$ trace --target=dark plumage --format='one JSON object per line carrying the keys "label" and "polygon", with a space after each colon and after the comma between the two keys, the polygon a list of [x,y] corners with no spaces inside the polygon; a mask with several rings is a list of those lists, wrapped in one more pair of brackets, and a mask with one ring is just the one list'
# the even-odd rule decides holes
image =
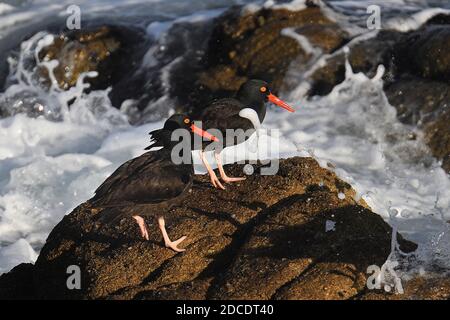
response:
{"label": "dark plumage", "polygon": [[203,127],[206,130],[214,128],[220,130],[224,138],[222,139],[224,147],[234,145],[229,142],[227,144],[226,133],[226,129],[231,129],[235,130],[242,129],[243,131],[254,129],[252,122],[248,119],[240,116],[239,112],[246,108],[251,108],[257,113],[259,120],[262,124],[266,114],[266,101],[268,101],[267,92],[270,93],[270,89],[263,93],[260,89],[263,87],[268,88],[268,84],[261,80],[249,80],[243,84],[237,93],[235,98],[227,98],[216,100],[206,107],[201,116]]}
{"label": "dark plumage", "polygon": [[167,206],[167,202],[174,203],[175,198],[180,196],[187,189],[192,185],[193,166],[189,164],[184,164],[176,165],[171,160],[171,150],[167,149],[147,152],[140,156],[130,160],[122,165],[109,177],[103,182],[95,192],[95,197],[92,199],[95,204],[100,206],[104,205],[111,206],[125,204],[148,204],[153,206],[155,210],[160,211]]}
{"label": "dark plumage", "polygon": [[[214,101],[206,107],[201,116],[202,125],[205,130],[217,129],[221,132],[222,136],[220,137],[221,143],[220,147],[227,147],[236,145],[245,141],[250,137],[256,128],[251,119],[244,117],[240,112],[247,108],[254,110],[259,118],[252,120],[257,122],[262,123],[266,115],[266,102],[271,102],[291,112],[295,111],[287,104],[271,93],[270,89],[265,81],[252,79],[246,82],[242,85],[234,98],[227,98]],[[231,182],[245,179],[243,178],[232,178],[227,176],[223,169],[219,155],[221,148],[217,148],[215,156],[221,177],[224,182]],[[209,169],[209,165],[203,155],[202,160],[210,175],[212,184],[217,187],[224,188],[213,171]],[[244,130],[237,136],[236,132],[231,136],[227,134],[227,129],[240,130]]]}
{"label": "dark plumage", "polygon": [[[124,216],[133,216],[139,224],[143,237],[148,238],[148,233],[142,219],[137,213],[137,208],[132,205],[146,205],[145,216],[157,216],[168,210],[173,206],[178,205],[185,197],[192,184],[194,171],[192,162],[177,164],[172,161],[172,148],[180,142],[171,140],[172,132],[178,129],[185,129],[189,132],[201,132],[195,130],[191,120],[184,115],[174,115],[167,120],[163,128],[151,132],[152,138],[150,147],[164,147],[160,150],[147,152],[140,156],[126,162],[122,165],[98,187],[92,200],[92,205],[107,207],[118,207],[123,206],[127,208],[111,210],[106,214],[100,213],[99,217],[102,223],[110,223]],[[160,227],[167,246],[177,251],[181,250],[176,245],[166,238],[163,218],[159,218]]]}

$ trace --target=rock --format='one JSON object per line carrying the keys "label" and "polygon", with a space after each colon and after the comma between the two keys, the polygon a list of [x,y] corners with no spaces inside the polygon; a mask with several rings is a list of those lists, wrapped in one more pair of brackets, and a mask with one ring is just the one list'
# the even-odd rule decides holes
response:
{"label": "rock", "polygon": [[[384,89],[389,102],[397,109],[399,120],[405,123],[417,126],[425,132],[425,141],[430,149],[430,154],[442,162],[442,167],[450,173],[450,130],[448,113],[450,98],[450,52],[447,47],[450,40],[450,27],[447,23],[447,15],[435,17],[419,30],[405,33],[389,30],[382,30],[375,38],[362,41],[351,46],[348,60],[354,72],[362,72],[370,77],[374,76],[378,65],[382,64],[387,68],[384,77]],[[345,55],[341,53],[329,58],[325,66],[319,68],[313,72],[309,80],[311,85],[308,96],[328,94],[334,86],[345,79]]]}
{"label": "rock", "polygon": [[404,292],[403,294],[399,294],[387,293],[381,290],[377,290],[367,291],[359,296],[357,300],[431,300],[446,300],[450,299],[450,278],[435,275],[432,277],[417,277],[403,284]]}
{"label": "rock", "polygon": [[442,161],[442,166],[446,172],[450,173],[450,118],[449,99],[447,102],[445,109],[441,112],[439,117],[434,121],[429,122],[424,125],[425,139],[433,154],[436,158]]}
{"label": "rock", "polygon": [[450,15],[448,14],[440,13],[442,14],[438,14],[433,17],[426,22],[426,25],[450,25]]}
{"label": "rock", "polygon": [[[434,25],[430,26],[426,26],[416,31],[405,33],[389,30],[381,30],[376,37],[361,41],[350,46],[350,52],[348,58],[350,64],[355,72],[362,72],[371,78],[375,73],[378,65],[383,64],[387,71],[384,78],[387,86],[408,75],[436,81],[448,82],[450,78],[450,52],[447,47],[450,40],[450,25]],[[327,95],[333,87],[345,79],[345,55],[341,53],[327,59],[326,65],[317,69],[310,77],[311,87],[308,95]]]}
{"label": "rock", "polygon": [[3,274],[0,277],[0,296],[2,300],[14,300],[18,299],[22,300],[26,300],[35,298],[35,293],[33,283],[33,274],[34,266],[29,263],[22,263],[12,269],[9,273]]}
{"label": "rock", "polygon": [[439,118],[439,113],[448,108],[450,101],[450,85],[442,82],[435,81],[409,76],[398,80],[385,88],[385,92],[391,104],[396,107],[398,114],[398,119],[402,122],[411,125],[419,125],[433,121]]}
{"label": "rock", "polygon": [[[381,30],[377,37],[356,43],[350,47],[350,51],[348,55],[349,62],[354,72],[362,72],[372,78],[376,73],[377,68],[380,64],[384,65],[387,69],[385,78],[388,82],[392,79],[387,79],[394,71],[394,62],[393,58],[394,52],[394,47],[400,37],[399,33],[391,31]],[[308,93],[309,96],[320,95],[325,95],[332,91],[334,86],[345,80],[345,53],[340,53],[327,59],[326,65],[313,72],[310,78],[311,87]]]}
{"label": "rock", "polygon": [[[171,95],[177,98],[180,104],[186,105],[193,114],[199,113],[206,104],[212,99],[230,95],[236,91],[243,82],[250,78],[260,78],[269,82],[273,90],[278,91],[283,87],[285,75],[291,63],[305,64],[312,56],[303,50],[297,40],[283,33],[283,29],[290,29],[295,33],[302,35],[327,54],[347,41],[348,35],[339,26],[324,15],[319,7],[309,4],[308,9],[297,11],[291,11],[284,9],[261,9],[255,12],[243,12],[242,7],[234,7],[215,19],[209,39],[205,46],[203,55],[199,58],[196,66],[185,65],[172,71]],[[189,63],[195,65],[195,60],[191,59]]]}
{"label": "rock", "polygon": [[[329,170],[321,168],[314,159],[297,157],[280,161],[280,168],[276,176],[251,175],[246,181],[236,184],[224,191],[212,189],[206,176],[197,177],[190,196],[183,205],[166,214],[168,232],[173,238],[188,235],[183,245],[188,250],[181,254],[176,254],[162,245],[156,222],[149,218],[150,241],[142,241],[137,228],[131,218],[125,218],[116,225],[98,225],[96,217],[103,212],[88,202],[81,205],[63,219],[52,231],[32,271],[34,297],[40,299],[58,298],[63,299],[231,299],[320,299],[348,299],[364,292],[367,266],[374,264],[381,265],[389,255],[392,229],[376,214],[372,213],[364,202],[354,200],[354,190]],[[78,265],[81,271],[81,290],[67,290],[67,268],[71,265]],[[0,277],[0,289],[20,285],[6,280],[11,278],[9,274]],[[403,239],[399,234],[401,248],[405,251],[415,250],[416,245]],[[226,169],[233,175],[242,175],[243,165],[233,165]],[[16,292],[3,289],[0,293],[0,298],[7,296]],[[144,211],[146,206],[140,206],[135,211]],[[333,228],[329,228],[329,221],[334,222]],[[23,281],[17,276],[15,282]]]}
{"label": "rock", "polygon": [[[90,27],[68,32],[62,32],[56,35],[53,44],[42,49],[40,53],[40,59],[46,61],[56,59],[60,62],[54,71],[59,88],[66,90],[74,86],[82,73],[93,71],[98,72],[98,77],[88,78],[84,81],[91,83],[91,89],[105,89],[109,87],[113,88],[111,95],[112,101],[116,107],[120,107],[121,102],[128,98],[138,96],[135,86],[130,86],[129,81],[140,66],[140,62],[148,44],[144,36],[143,31],[133,28],[122,26],[102,26],[98,27]],[[44,80],[44,84],[49,85],[48,70],[42,66],[38,71]]]}
{"label": "rock", "polygon": [[396,63],[400,73],[411,73],[423,78],[446,82],[450,84],[450,52],[449,48],[450,38],[450,25],[431,25],[414,32],[408,34],[396,45],[395,52]]}
{"label": "rock", "polygon": [[450,174],[450,84],[442,82],[413,77],[408,77],[399,80],[387,87],[385,91],[390,103],[397,108],[399,120],[410,125],[416,125],[423,130],[425,141],[429,148],[433,156],[442,162],[442,167]]}

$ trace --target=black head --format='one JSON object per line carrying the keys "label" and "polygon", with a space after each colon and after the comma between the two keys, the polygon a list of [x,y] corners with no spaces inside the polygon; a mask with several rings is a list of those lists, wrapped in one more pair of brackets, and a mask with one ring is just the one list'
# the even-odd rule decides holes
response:
{"label": "black head", "polygon": [[247,106],[252,106],[253,103],[255,107],[268,101],[268,94],[270,94],[270,89],[267,82],[260,80],[253,79],[245,82],[241,86],[237,93],[237,99]]}
{"label": "black head", "polygon": [[178,129],[186,129],[190,130],[192,123],[192,121],[187,115],[183,114],[174,114],[165,121],[163,128],[164,130],[172,132]]}
{"label": "black head", "polygon": [[258,110],[263,107],[265,102],[270,102],[275,104],[291,112],[296,111],[286,103],[277,97],[272,93],[268,83],[262,80],[252,79],[242,84],[236,96],[237,99],[247,107],[250,107]]}

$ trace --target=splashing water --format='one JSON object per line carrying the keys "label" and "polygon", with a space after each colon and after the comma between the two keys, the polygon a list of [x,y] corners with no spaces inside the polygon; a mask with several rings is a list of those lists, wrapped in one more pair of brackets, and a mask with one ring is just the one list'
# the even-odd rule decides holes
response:
{"label": "splashing water", "polygon": [[[288,115],[274,112],[268,116],[267,126],[280,128],[283,134],[282,139],[287,139],[301,150],[313,149],[313,154],[324,167],[328,163],[332,163],[338,176],[349,183],[374,211],[393,224],[394,219],[396,227],[406,238],[419,244],[417,255],[418,261],[427,265],[446,269],[450,268],[450,236],[448,220],[450,219],[450,179],[438,162],[429,156],[429,152],[421,139],[422,134],[414,128],[401,123],[397,120],[395,108],[390,105],[383,91],[382,77],[384,70],[383,66],[379,66],[377,75],[371,80],[361,73],[354,73],[347,61],[345,81],[335,87],[329,95],[324,97],[316,97],[310,101],[306,101],[300,91],[293,90],[287,99],[292,105],[297,106],[295,115]],[[391,218],[389,212],[394,209],[401,214],[397,217]]]}
{"label": "splashing water", "polygon": [[[159,125],[148,125],[141,128],[130,128],[126,116],[112,106],[108,97],[108,90],[85,92],[89,85],[84,82],[85,78],[96,76],[93,72],[83,74],[78,80],[76,86],[66,91],[58,88],[53,72],[59,61],[39,61],[39,50],[53,42],[53,35],[41,32],[22,43],[20,54],[14,59],[10,59],[10,74],[8,78],[9,85],[5,92],[0,95],[0,109],[11,117],[0,119],[0,244],[7,245],[0,252],[0,272],[9,270],[17,261],[34,261],[37,252],[43,244],[49,231],[68,212],[75,206],[89,198],[97,186],[111,172],[109,157],[119,160],[115,165],[139,153],[146,141],[148,128]],[[119,131],[128,130],[127,135],[133,135],[134,131],[139,132],[139,137],[133,137],[131,141],[120,142],[111,150],[111,140],[121,139],[112,134],[112,130]],[[45,86],[39,76],[39,68],[46,68],[52,82],[50,86]],[[113,154],[121,149],[125,149],[123,155]]]}
{"label": "splashing water", "polygon": [[[49,120],[68,121],[72,123],[87,124],[94,124],[106,127],[113,125],[124,125],[128,123],[126,116],[111,105],[108,96],[108,90],[94,91],[88,95],[84,94],[85,89],[89,88],[89,84],[83,82],[88,77],[96,77],[98,72],[87,72],[80,75],[75,86],[65,91],[59,88],[54,72],[59,63],[57,60],[41,61],[39,54],[43,48],[53,44],[54,36],[44,32],[40,32],[21,44],[21,50],[18,57],[9,59],[10,67],[10,74],[8,78],[9,86],[0,99],[0,110],[7,115],[14,115],[20,113],[25,113],[29,116],[35,118],[41,116]],[[41,70],[46,70],[50,81],[50,85],[45,85]]]}
{"label": "splashing water", "polygon": [[[112,107],[107,90],[87,92],[86,78],[95,77],[96,73],[84,73],[75,86],[67,91],[60,90],[52,73],[58,62],[39,59],[39,51],[53,41],[53,36],[44,32],[40,32],[21,44],[20,53],[9,58],[10,72],[5,92],[0,93],[0,114],[9,116],[0,120],[0,274],[21,262],[33,262],[51,229],[76,206],[91,197],[97,186],[123,162],[142,153],[148,142],[148,132],[162,125],[161,121],[134,127],[130,126],[124,113]],[[332,163],[337,174],[351,185],[373,210],[381,216],[405,237],[420,244],[416,254],[419,268],[450,269],[450,237],[449,224],[445,222],[450,219],[450,180],[437,161],[429,156],[420,131],[400,123],[397,119],[395,108],[390,106],[383,92],[381,78],[384,70],[381,66],[372,80],[361,74],[355,74],[347,63],[346,79],[328,95],[307,101],[304,95],[306,84],[299,76],[297,88],[281,96],[297,109],[295,115],[269,110],[264,126],[270,129],[281,129],[281,136],[274,138],[283,157],[296,155],[316,157],[322,166]],[[183,6],[155,0],[153,5],[162,10],[180,10],[189,15],[201,9],[218,8],[219,4],[208,4],[203,0]],[[16,8],[0,7],[0,14],[11,12],[11,19],[3,20],[0,26],[0,41],[21,14]],[[393,250],[387,261],[401,261],[406,257],[399,252],[393,236]],[[309,44],[308,49],[317,61],[308,72],[320,64],[324,56]],[[162,22],[149,21],[148,29],[155,37],[155,28],[168,21],[164,18]],[[48,71],[51,81],[45,85],[38,71],[43,68]],[[285,30],[285,35],[297,39],[303,47],[308,44],[291,30]],[[349,7],[353,1],[332,1],[334,6]],[[104,0],[101,4],[111,4],[106,11],[120,2]],[[91,11],[100,16],[104,13],[101,7]],[[125,11],[118,9],[111,13],[118,17]],[[120,1],[127,9],[133,7],[132,3]],[[60,11],[65,7],[61,5],[47,10]],[[422,21],[417,20],[409,29],[420,25]],[[136,6],[136,13],[147,12]],[[376,35],[365,33],[361,39]],[[163,29],[158,36],[165,37]],[[144,59],[143,64],[152,60]],[[83,2],[87,7],[90,2]]]}

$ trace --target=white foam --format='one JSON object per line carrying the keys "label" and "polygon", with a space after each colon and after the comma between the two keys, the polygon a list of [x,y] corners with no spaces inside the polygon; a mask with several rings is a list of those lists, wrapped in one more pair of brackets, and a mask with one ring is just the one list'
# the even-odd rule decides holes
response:
{"label": "white foam", "polygon": [[10,12],[10,11],[14,10],[14,6],[11,5],[6,3],[0,3],[0,15],[6,13]]}
{"label": "white foam", "polygon": [[406,32],[416,30],[420,28],[424,23],[435,16],[439,14],[443,14],[450,15],[450,9],[434,8],[428,8],[413,14],[414,15],[403,17],[397,17],[389,19],[384,26],[385,28],[397,30],[401,32]]}
{"label": "white foam", "polygon": [[[285,3],[279,4],[272,0],[267,0],[261,4],[257,3],[251,3],[244,6],[242,10],[242,14],[249,14],[254,13],[262,9],[283,9],[291,11],[299,11],[303,10],[307,8],[306,0],[294,0]],[[314,0],[315,4],[320,4],[320,0]]]}
{"label": "white foam", "polygon": [[25,239],[20,239],[19,240],[10,245],[0,248],[0,261],[4,261],[0,266],[0,274],[4,272],[8,271],[17,265],[21,263],[33,263],[37,258],[37,254]]}
{"label": "white foam", "polygon": [[[369,79],[361,73],[355,75],[347,62],[346,80],[334,88],[327,97],[317,97],[312,101],[305,101],[293,91],[287,101],[297,109],[295,114],[269,112],[265,125],[271,128],[280,128],[284,139],[288,139],[299,147],[290,154],[295,155],[299,150],[312,148],[315,156],[323,161],[332,163],[338,176],[351,184],[374,211],[389,221],[389,212],[393,207],[402,214],[397,219],[399,231],[420,245],[420,258],[429,262],[437,258],[435,253],[439,252],[439,262],[446,268],[450,268],[450,237],[446,220],[450,220],[450,178],[440,166],[438,162],[428,157],[429,152],[421,139],[422,134],[415,129],[400,123],[397,119],[395,107],[390,106],[382,89],[381,76],[384,68],[379,68],[377,75],[373,79]],[[407,138],[413,131],[420,137],[413,142]]]}

